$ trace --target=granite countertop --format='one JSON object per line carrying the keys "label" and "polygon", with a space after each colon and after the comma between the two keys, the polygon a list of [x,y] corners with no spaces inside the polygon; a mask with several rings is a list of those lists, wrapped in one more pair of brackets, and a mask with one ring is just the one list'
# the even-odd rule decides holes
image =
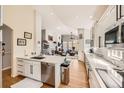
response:
{"label": "granite countertop", "polygon": [[53,55],[55,56],[49,55],[46,55],[42,56],[46,58],[42,59],[34,59],[28,56],[29,57],[16,57],[19,59],[29,60],[39,62],[43,62],[56,64],[60,64],[64,62],[65,57],[61,56],[57,56]]}
{"label": "granite countertop", "polygon": [[115,68],[116,66],[112,64],[108,61],[103,58],[104,57],[99,57],[98,55],[91,53],[85,53],[85,55],[88,61],[88,65],[89,64],[97,79],[101,87],[104,88],[106,87],[106,85],[100,76],[96,69],[98,68],[99,69],[112,70],[112,68]]}
{"label": "granite countertop", "polygon": [[112,68],[114,68],[116,66],[112,64],[106,60],[102,57],[97,56],[96,54],[90,53],[85,53],[86,57],[90,64],[92,68],[100,68],[107,69],[111,67]]}

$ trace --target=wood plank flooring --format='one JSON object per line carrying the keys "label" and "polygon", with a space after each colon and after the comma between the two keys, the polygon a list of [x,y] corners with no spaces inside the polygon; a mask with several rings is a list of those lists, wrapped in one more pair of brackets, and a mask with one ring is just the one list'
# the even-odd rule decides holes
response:
{"label": "wood plank flooring", "polygon": [[[68,85],[60,84],[59,88],[89,88],[89,84],[87,78],[86,70],[85,66],[83,62],[78,62],[77,60],[73,60],[71,63],[70,68],[70,81]],[[18,76],[14,78],[11,77],[11,70],[10,69],[8,70],[3,71],[3,88],[9,88],[11,85],[16,83],[25,78],[26,77],[20,76]],[[52,86],[45,84],[44,84],[42,88],[52,88]]]}
{"label": "wood plank flooring", "polygon": [[14,78],[11,77],[11,69],[7,69],[9,70],[4,70],[2,73],[2,78],[3,76],[2,80],[3,78],[3,85],[2,83],[3,88],[9,88],[11,85],[16,83],[25,78],[26,77],[20,76],[18,76]]}
{"label": "wood plank flooring", "polygon": [[73,60],[70,67],[70,81],[68,85],[66,85],[60,84],[60,88],[88,88],[89,86],[88,80],[87,77],[86,70],[85,66],[83,62],[78,62],[77,60]]}

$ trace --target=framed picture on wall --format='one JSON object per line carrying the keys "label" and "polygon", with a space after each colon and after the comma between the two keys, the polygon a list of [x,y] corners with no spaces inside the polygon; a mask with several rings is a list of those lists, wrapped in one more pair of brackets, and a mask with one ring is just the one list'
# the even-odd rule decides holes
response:
{"label": "framed picture on wall", "polygon": [[24,38],[28,39],[32,39],[32,33],[26,32],[24,32]]}
{"label": "framed picture on wall", "polygon": [[26,39],[18,38],[17,39],[17,46],[26,46]]}

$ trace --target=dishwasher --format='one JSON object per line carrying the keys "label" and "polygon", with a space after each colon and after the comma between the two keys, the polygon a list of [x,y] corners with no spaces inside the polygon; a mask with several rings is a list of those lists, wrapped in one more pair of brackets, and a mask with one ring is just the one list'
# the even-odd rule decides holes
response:
{"label": "dishwasher", "polygon": [[55,64],[43,62],[41,62],[41,80],[42,82],[50,85],[54,87],[55,87]]}

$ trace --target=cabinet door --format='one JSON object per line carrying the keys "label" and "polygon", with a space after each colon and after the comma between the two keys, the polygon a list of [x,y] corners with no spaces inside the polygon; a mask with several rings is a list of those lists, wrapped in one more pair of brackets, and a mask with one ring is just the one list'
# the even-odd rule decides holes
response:
{"label": "cabinet door", "polygon": [[124,5],[121,5],[121,17],[124,17]]}
{"label": "cabinet door", "polygon": [[21,59],[17,59],[17,73],[18,75],[22,75],[25,76],[25,63],[23,61],[25,60]]}
{"label": "cabinet door", "polygon": [[25,61],[25,76],[32,78],[33,78],[33,65],[31,61]]}
{"label": "cabinet door", "polygon": [[97,80],[95,75],[93,71],[89,71],[89,78],[90,88],[101,88],[101,87],[98,82],[98,80]]}
{"label": "cabinet door", "polygon": [[41,81],[41,63],[39,62],[33,62],[33,79],[35,79]]}

